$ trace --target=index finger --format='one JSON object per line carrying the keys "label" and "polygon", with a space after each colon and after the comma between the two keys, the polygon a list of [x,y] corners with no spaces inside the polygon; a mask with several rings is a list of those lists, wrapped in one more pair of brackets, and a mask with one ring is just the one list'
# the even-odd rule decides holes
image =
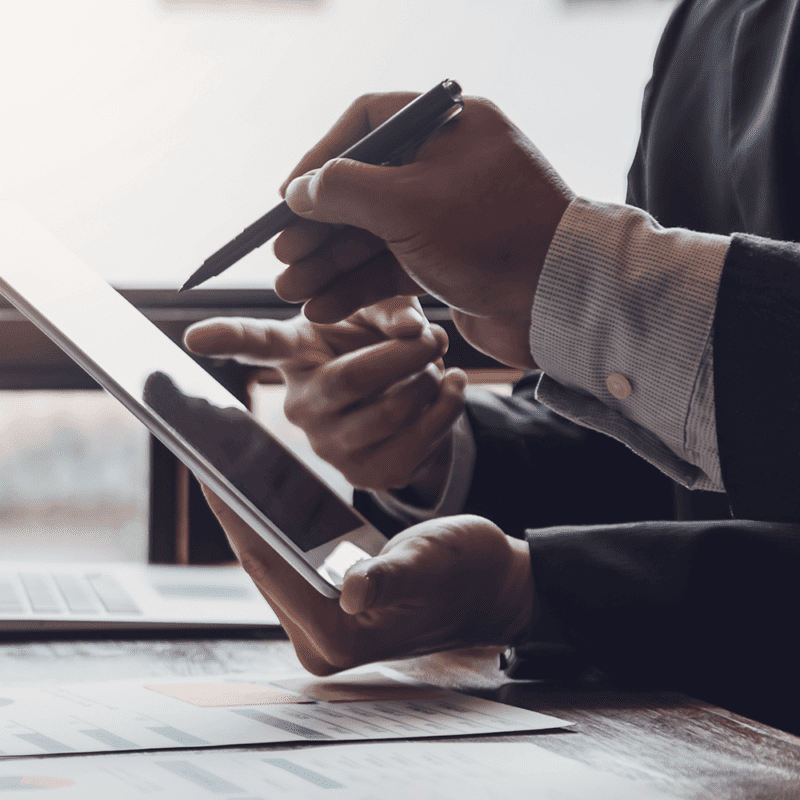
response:
{"label": "index finger", "polygon": [[365,136],[414,99],[420,93],[406,92],[387,93],[363,95],[354,101],[323,138],[305,155],[280,187],[281,196],[284,196],[287,186],[295,178],[321,166],[333,158],[337,157],[350,146]]}
{"label": "index finger", "polygon": [[278,366],[289,360],[300,360],[306,363],[322,363],[333,355],[305,341],[292,320],[261,320],[250,318],[225,317],[206,320],[194,324],[187,329],[184,335],[184,342],[187,348],[198,355],[226,358],[232,358],[241,363],[262,366]]}

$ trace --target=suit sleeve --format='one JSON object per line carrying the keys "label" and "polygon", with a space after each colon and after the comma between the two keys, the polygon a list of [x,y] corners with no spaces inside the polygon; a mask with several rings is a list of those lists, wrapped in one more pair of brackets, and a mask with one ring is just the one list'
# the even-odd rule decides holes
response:
{"label": "suit sleeve", "polygon": [[[500,396],[488,391],[472,393],[466,408],[476,445],[476,457],[472,482],[463,511],[491,519],[509,535],[522,539],[526,528],[562,524],[585,524],[671,518],[673,505],[672,482],[619,442],[569,422],[536,401],[534,395],[541,373],[531,372],[516,386],[512,397]],[[384,532],[392,535],[403,525],[384,512],[367,493],[356,492],[355,506]]]}
{"label": "suit sleeve", "polygon": [[784,729],[800,732],[800,693],[797,688],[796,622],[800,613],[800,526],[795,524],[731,520],[715,522],[679,523],[673,522],[607,526],[553,528],[529,532],[532,569],[539,596],[565,641],[582,652],[590,661],[614,677],[650,686],[664,686],[679,690]]}
{"label": "suit sleeve", "polygon": [[800,522],[800,246],[793,243],[777,242],[753,236],[734,235],[720,284],[714,329],[715,393],[717,431],[722,477],[736,517],[767,520]]}

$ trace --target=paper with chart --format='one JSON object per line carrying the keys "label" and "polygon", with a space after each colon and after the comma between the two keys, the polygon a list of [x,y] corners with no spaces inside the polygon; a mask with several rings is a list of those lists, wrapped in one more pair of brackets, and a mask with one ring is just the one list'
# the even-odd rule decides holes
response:
{"label": "paper with chart", "polygon": [[223,746],[269,743],[349,741],[504,733],[549,729],[571,725],[554,717],[410,681],[387,669],[322,680],[307,676],[267,680],[261,675],[226,675],[215,678],[93,682],[74,684],[0,688],[0,756],[10,756]]}
{"label": "paper with chart", "polygon": [[22,790],[26,800],[61,800],[97,798],[120,800],[196,800],[201,797],[216,797],[222,800],[376,800],[435,800],[508,800],[511,796],[535,800],[616,800],[667,799],[638,783],[610,775],[528,743],[496,742],[469,743],[440,741],[349,744],[288,750],[232,751],[81,756],[40,759],[17,759],[0,762],[0,794]]}

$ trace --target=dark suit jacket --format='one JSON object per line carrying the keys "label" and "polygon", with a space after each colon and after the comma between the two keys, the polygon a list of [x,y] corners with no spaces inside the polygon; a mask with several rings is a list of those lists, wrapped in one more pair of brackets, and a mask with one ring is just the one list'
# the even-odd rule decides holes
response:
{"label": "dark suit jacket", "polygon": [[493,518],[510,533],[527,525],[536,588],[564,638],[608,673],[649,684],[670,686],[800,734],[800,689],[796,641],[800,608],[800,250],[791,240],[800,238],[800,83],[800,0],[683,0],[665,30],[644,99],[641,138],[629,179],[628,201],[651,212],[662,225],[733,235],[723,273],[714,325],[715,404],[722,473],[727,497],[708,522],[677,521],[661,478],[619,446],[561,421],[526,399],[471,404],[469,411],[478,442],[478,462],[468,510]]}

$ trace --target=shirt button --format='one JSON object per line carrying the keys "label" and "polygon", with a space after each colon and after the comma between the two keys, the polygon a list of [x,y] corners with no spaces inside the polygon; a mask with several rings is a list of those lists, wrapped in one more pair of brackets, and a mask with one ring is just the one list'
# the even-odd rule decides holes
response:
{"label": "shirt button", "polygon": [[614,397],[620,400],[624,400],[630,396],[632,392],[632,387],[628,379],[623,375],[619,373],[614,373],[609,375],[606,381],[607,388]]}

